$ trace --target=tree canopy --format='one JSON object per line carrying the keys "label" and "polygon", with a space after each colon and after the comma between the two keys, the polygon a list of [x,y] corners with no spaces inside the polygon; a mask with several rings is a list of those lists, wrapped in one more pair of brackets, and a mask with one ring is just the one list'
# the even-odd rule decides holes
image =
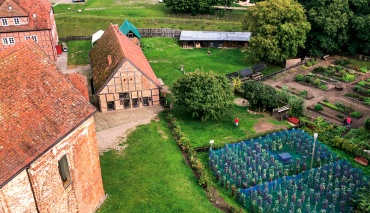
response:
{"label": "tree canopy", "polygon": [[176,12],[187,13],[195,14],[200,13],[208,13],[212,10],[211,7],[218,4],[225,6],[229,6],[234,2],[237,0],[164,0],[164,3],[165,1],[167,7],[169,7]]}
{"label": "tree canopy", "polygon": [[340,50],[343,46],[348,41],[349,37],[348,31],[349,29],[348,25],[353,13],[350,9],[348,0],[304,0],[301,1],[303,5],[307,11],[307,18],[311,25],[311,30],[308,34],[306,46],[310,55],[315,56],[322,55],[326,53],[331,53]]}
{"label": "tree canopy", "polygon": [[233,87],[229,83],[228,79],[224,76],[215,75],[211,72],[201,72],[197,69],[195,72],[189,73],[177,80],[173,85],[172,92],[175,98],[175,103],[186,107],[188,111],[192,113],[192,116],[204,121],[208,119],[217,119],[225,113],[227,109],[233,107]]}
{"label": "tree canopy", "polygon": [[261,82],[257,81],[247,81],[245,82],[244,82],[242,87],[244,91],[244,97],[248,100],[251,107],[255,109],[258,108],[262,108],[263,110],[267,109],[271,109],[277,107],[278,105],[278,97],[277,92],[272,86],[266,85]]}
{"label": "tree canopy", "polygon": [[268,0],[259,2],[253,7],[248,8],[242,24],[244,30],[252,32],[252,37],[250,41],[250,47],[260,59],[262,59],[272,63],[280,63],[288,58],[295,57],[299,48],[303,48],[306,40],[306,35],[310,28],[310,24],[307,20],[304,9],[301,4],[293,0]]}

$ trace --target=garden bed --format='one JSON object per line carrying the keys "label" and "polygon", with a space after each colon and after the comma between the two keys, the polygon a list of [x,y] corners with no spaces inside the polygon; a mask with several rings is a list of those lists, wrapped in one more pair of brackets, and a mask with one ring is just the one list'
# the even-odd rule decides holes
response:
{"label": "garden bed", "polygon": [[286,86],[276,85],[276,87],[289,91],[289,92],[301,97],[305,98],[305,99],[309,100],[311,99],[315,97],[306,90],[299,90],[295,88],[291,88]]}
{"label": "garden bed", "polygon": [[314,108],[318,105],[311,105],[306,108],[317,113],[321,115],[325,118],[326,117],[333,119],[342,123],[343,119],[337,116],[338,114],[339,116],[338,111],[335,110],[320,104],[322,106],[322,110],[317,110]]}
{"label": "garden bed", "polygon": [[310,73],[306,75],[300,74],[299,74],[295,77],[295,81],[300,83],[306,86],[310,86],[318,88],[324,90],[328,90],[328,86],[329,82],[325,80],[323,80],[321,76],[315,75],[311,73]]}
{"label": "garden bed", "polygon": [[[347,106],[339,102],[338,102],[334,104],[329,102],[330,101],[325,100],[321,102],[318,103],[324,105],[341,113],[343,113],[347,115],[351,116],[358,119],[362,117],[363,115],[359,112],[355,111],[352,107]],[[343,119],[344,117],[339,116],[339,118]]]}
{"label": "garden bed", "polygon": [[316,73],[322,75],[331,79],[333,79],[344,82],[352,82],[356,80],[356,79],[360,74],[357,73],[353,70],[339,66],[332,65],[328,67],[318,67],[313,70],[313,73]]}
{"label": "garden bed", "polygon": [[357,93],[353,93],[353,92],[351,93],[346,93],[344,96],[352,100],[355,100],[361,103],[365,106],[369,108],[370,106],[370,97],[367,97]]}

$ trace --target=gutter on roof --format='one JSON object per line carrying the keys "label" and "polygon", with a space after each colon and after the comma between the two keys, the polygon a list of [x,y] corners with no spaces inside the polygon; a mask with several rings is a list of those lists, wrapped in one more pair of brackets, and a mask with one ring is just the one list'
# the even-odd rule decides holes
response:
{"label": "gutter on roof", "polygon": [[30,167],[30,165],[36,161],[53,147],[65,138],[78,127],[83,123],[93,116],[97,111],[98,110],[94,107],[95,109],[91,114],[84,119],[77,125],[70,130],[64,135],[57,140],[41,153],[37,156],[30,162],[25,166],[23,167],[17,172],[7,180],[0,184],[0,189],[14,178],[18,175],[24,170]]}

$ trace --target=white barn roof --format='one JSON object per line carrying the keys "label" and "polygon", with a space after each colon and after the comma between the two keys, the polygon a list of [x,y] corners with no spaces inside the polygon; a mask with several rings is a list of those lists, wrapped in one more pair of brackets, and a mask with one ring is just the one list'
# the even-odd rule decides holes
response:
{"label": "white barn roof", "polygon": [[93,34],[92,39],[92,46],[104,33],[104,31],[102,30],[101,30],[97,31],[97,32]]}
{"label": "white barn roof", "polygon": [[227,32],[207,31],[181,31],[180,40],[181,41],[249,41],[251,37],[251,32]]}

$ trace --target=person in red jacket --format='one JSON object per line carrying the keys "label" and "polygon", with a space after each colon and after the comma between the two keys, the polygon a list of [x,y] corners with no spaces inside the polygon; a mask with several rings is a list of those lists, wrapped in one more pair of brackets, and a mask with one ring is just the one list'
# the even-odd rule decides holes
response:
{"label": "person in red jacket", "polygon": [[349,129],[351,122],[352,124],[352,119],[348,117],[346,120],[346,124]]}
{"label": "person in red jacket", "polygon": [[237,117],[234,121],[236,126],[237,127],[238,127],[239,119]]}

